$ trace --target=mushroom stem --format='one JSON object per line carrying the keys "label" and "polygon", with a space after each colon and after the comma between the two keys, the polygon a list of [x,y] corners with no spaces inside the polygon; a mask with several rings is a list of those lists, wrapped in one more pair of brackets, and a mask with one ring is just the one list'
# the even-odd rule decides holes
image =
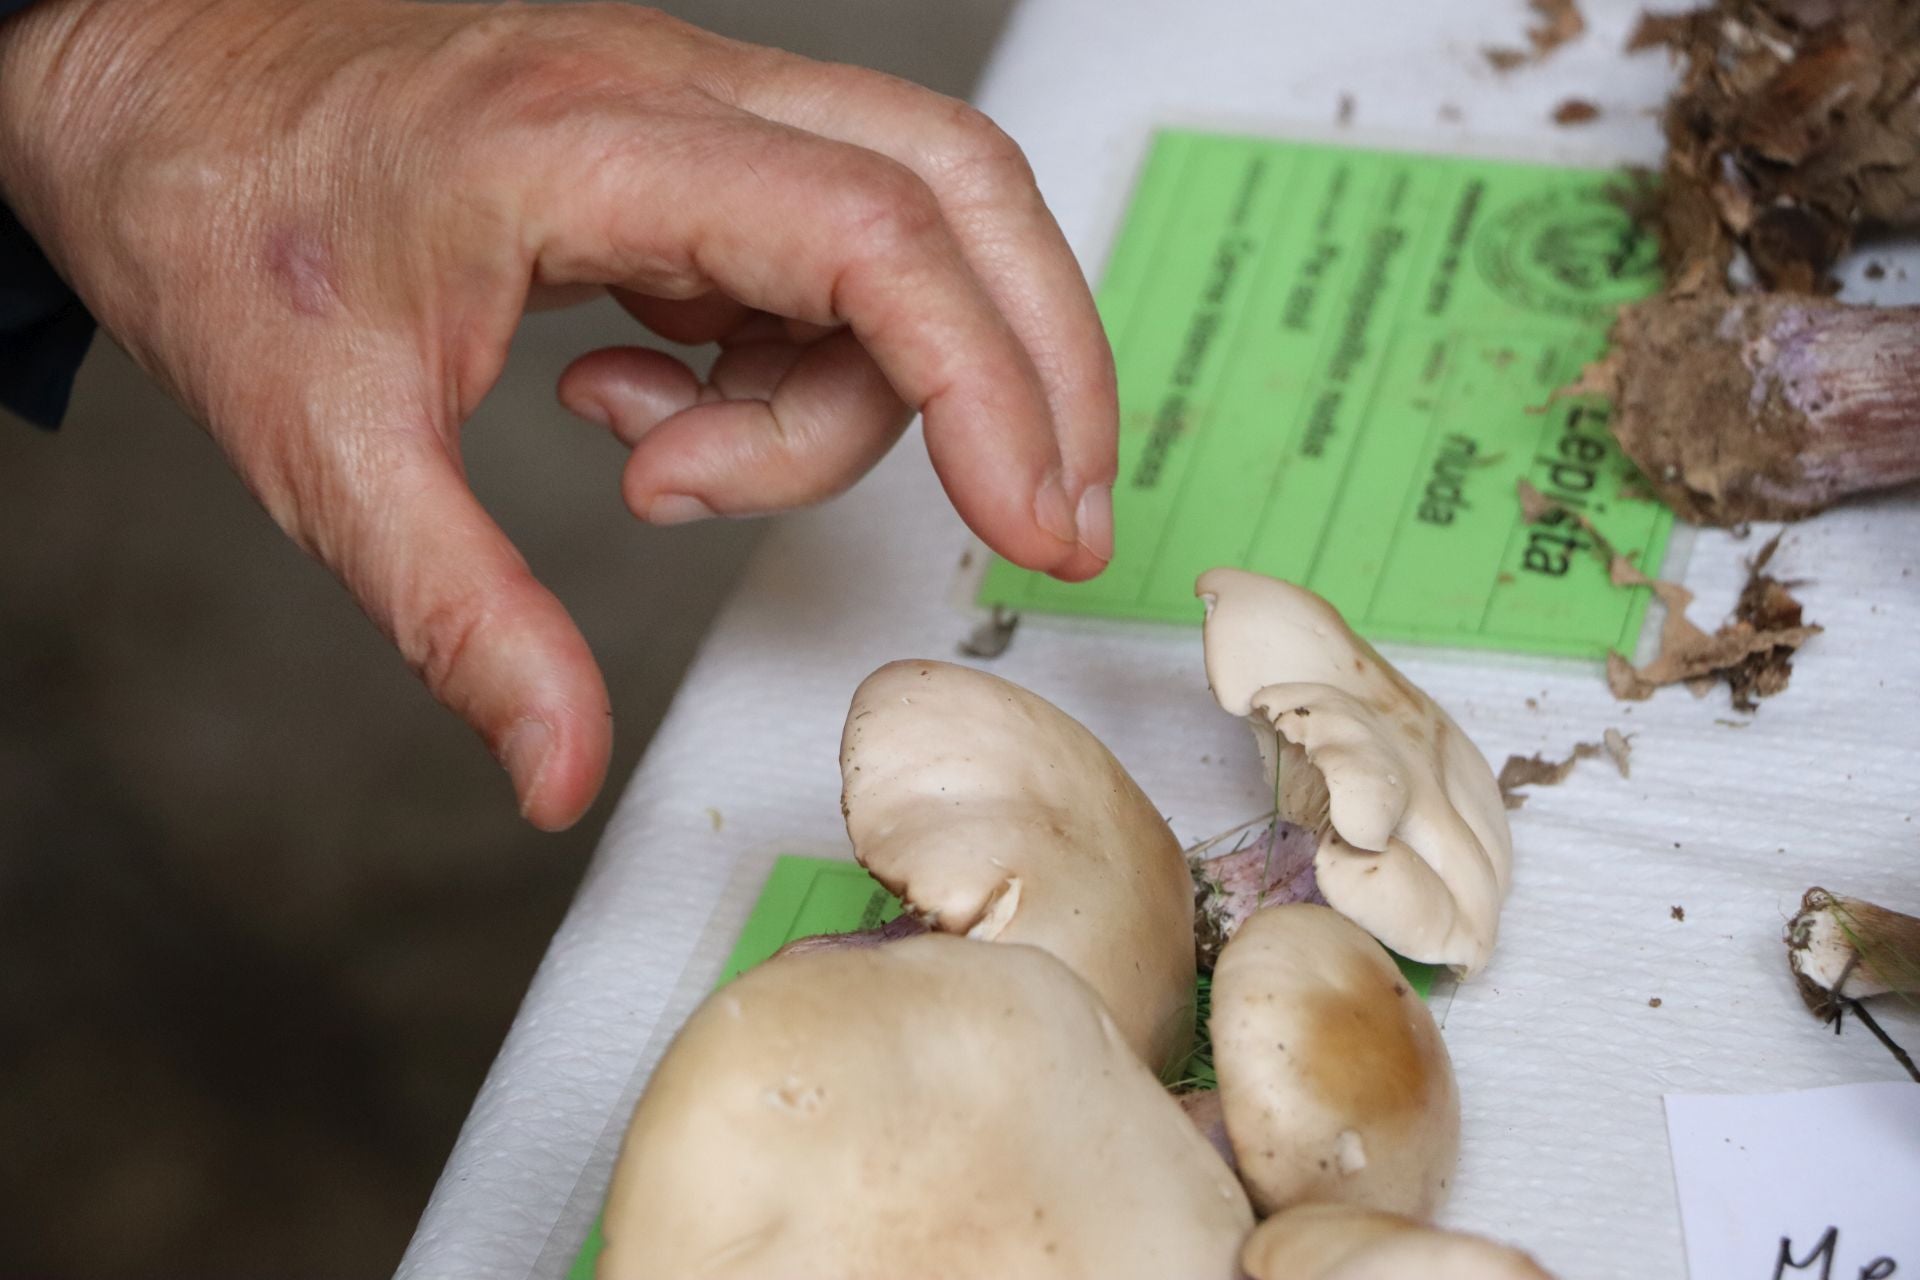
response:
{"label": "mushroom stem", "polygon": [[1220,952],[1246,919],[1264,907],[1302,902],[1325,903],[1317,884],[1314,862],[1319,843],[1318,832],[1276,816],[1258,835],[1220,854],[1207,853],[1204,845],[1188,855],[1195,885],[1195,925],[1197,965],[1204,971],[1211,971]]}
{"label": "mushroom stem", "polygon": [[905,912],[885,924],[869,929],[850,932],[811,935],[791,940],[774,953],[773,959],[819,951],[872,949],[894,941],[926,934],[931,928],[924,919],[910,912]]}
{"label": "mushroom stem", "polygon": [[1789,922],[1786,933],[1789,963],[1804,999],[1813,1013],[1831,1019],[1844,1003],[1890,993],[1920,997],[1920,919],[1861,900],[1843,897],[1814,886],[1804,894],[1800,913]]}
{"label": "mushroom stem", "polygon": [[1708,295],[1659,297],[1626,309],[1613,331],[1614,352],[1594,371],[1594,385],[1616,383],[1615,437],[1665,503],[1691,522],[1717,525],[1804,517],[1851,496],[1920,481],[1920,383],[1912,375],[1912,353],[1920,347],[1920,307],[1867,308],[1805,297]]}

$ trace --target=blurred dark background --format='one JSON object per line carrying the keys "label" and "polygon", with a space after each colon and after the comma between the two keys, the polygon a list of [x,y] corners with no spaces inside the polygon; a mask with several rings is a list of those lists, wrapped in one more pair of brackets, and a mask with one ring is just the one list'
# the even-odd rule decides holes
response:
{"label": "blurred dark background", "polygon": [[[469,732],[433,704],[332,579],[293,549],[243,491],[211,444],[104,338],[95,343],[64,430],[48,435],[0,418],[0,1276],[379,1276],[395,1265],[480,1081],[616,798],[759,531],[750,523],[654,530],[634,523],[618,498],[620,448],[554,405],[552,381],[572,356],[632,332],[623,314],[604,304],[528,321],[506,376],[467,432],[474,486],[580,623],[609,677],[618,737],[608,793],[572,833],[542,837],[518,821],[505,778]],[[892,71],[960,96],[969,93],[1011,0],[687,0],[667,10],[732,36]]]}

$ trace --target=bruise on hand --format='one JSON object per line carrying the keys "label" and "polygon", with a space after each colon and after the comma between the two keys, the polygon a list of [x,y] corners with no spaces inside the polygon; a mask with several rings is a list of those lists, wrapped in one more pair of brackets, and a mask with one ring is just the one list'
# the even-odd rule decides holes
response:
{"label": "bruise on hand", "polygon": [[1664,123],[1668,147],[1659,212],[1663,258],[1675,292],[1721,287],[1736,251],[1744,251],[1768,288],[1804,293],[1831,291],[1831,268],[1863,228],[1904,228],[1920,222],[1920,10],[1911,0],[1719,0],[1691,14],[1645,14],[1628,42],[1629,52],[1666,45],[1682,64],[1681,84],[1669,100]]}
{"label": "bruise on hand", "polygon": [[1756,699],[1778,693],[1788,685],[1794,652],[1823,628],[1807,623],[1788,585],[1764,573],[1779,544],[1778,534],[1749,562],[1749,579],[1728,622],[1709,635],[1685,616],[1694,594],[1678,584],[1650,577],[1614,548],[1587,517],[1542,494],[1523,478],[1517,484],[1525,522],[1571,521],[1586,534],[1615,586],[1642,586],[1650,589],[1666,608],[1657,655],[1645,665],[1637,668],[1618,652],[1608,653],[1607,676],[1610,690],[1621,700],[1644,701],[1659,687],[1684,682],[1698,697],[1722,681],[1730,687],[1734,708],[1744,711],[1756,710]]}

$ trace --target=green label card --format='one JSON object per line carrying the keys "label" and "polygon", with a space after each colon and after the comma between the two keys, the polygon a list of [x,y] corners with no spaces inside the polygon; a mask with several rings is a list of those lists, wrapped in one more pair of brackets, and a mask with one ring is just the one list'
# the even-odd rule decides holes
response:
{"label": "green label card", "polygon": [[1069,585],[995,561],[979,599],[1018,610],[1198,622],[1192,583],[1205,568],[1232,564],[1298,582],[1326,596],[1371,638],[1585,656],[1634,647],[1647,602],[1645,589],[1617,590],[1570,522],[1524,525],[1515,489],[1520,477],[1587,516],[1619,550],[1656,572],[1672,517],[1647,497],[1608,432],[1608,405],[1594,398],[1550,399],[1603,350],[1615,308],[1659,287],[1656,247],[1615,200],[1616,175],[1590,170],[1168,131],[1154,141],[1098,296],[1118,365],[1121,413],[1116,559],[1098,580]]}

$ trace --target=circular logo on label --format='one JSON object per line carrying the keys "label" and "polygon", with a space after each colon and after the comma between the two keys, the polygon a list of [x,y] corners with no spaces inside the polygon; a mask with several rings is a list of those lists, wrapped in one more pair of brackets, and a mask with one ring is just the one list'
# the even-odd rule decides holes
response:
{"label": "circular logo on label", "polygon": [[1511,302],[1537,310],[1582,319],[1607,317],[1617,306],[1648,295],[1660,284],[1656,243],[1599,184],[1589,187],[1554,190],[1511,205],[1483,224],[1475,240],[1475,261],[1492,287]]}

